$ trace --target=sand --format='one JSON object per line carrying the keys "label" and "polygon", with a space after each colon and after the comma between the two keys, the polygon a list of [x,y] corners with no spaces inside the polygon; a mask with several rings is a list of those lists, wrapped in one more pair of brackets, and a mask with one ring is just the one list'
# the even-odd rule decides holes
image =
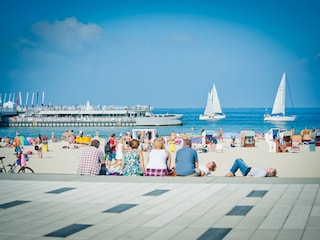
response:
{"label": "sand", "polygon": [[[276,168],[279,177],[320,177],[320,147],[316,147],[316,151],[310,151],[309,145],[300,145],[300,151],[297,153],[270,153],[268,150],[268,143],[264,140],[257,141],[255,147],[239,147],[239,141],[237,141],[238,146],[234,148],[230,148],[230,140],[226,139],[223,143],[223,152],[216,152],[198,153],[200,164],[204,164],[210,161],[215,161],[217,165],[217,170],[212,174],[215,176],[224,176],[229,170],[235,158],[242,158],[249,166],[269,168],[270,167]],[[36,173],[71,174],[76,174],[82,151],[85,145],[70,145],[65,142],[52,143],[48,142],[48,152],[44,152],[42,159],[38,158],[37,153],[32,146],[24,146],[23,152],[33,151],[33,155],[29,156],[28,166],[32,168]],[[15,161],[14,148],[0,148],[0,156],[5,156],[4,162],[6,165]],[[182,146],[176,144],[174,152],[171,152],[172,164],[174,164],[175,155],[177,150]],[[144,152],[145,162],[147,161],[147,153]],[[63,146],[71,146],[67,150]],[[241,176],[240,172],[237,172],[237,176]],[[169,144],[165,147],[170,150]]]}

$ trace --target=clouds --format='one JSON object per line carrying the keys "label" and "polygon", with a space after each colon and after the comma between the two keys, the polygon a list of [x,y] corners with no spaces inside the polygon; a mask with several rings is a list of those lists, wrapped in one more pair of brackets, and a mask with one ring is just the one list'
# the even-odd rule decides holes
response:
{"label": "clouds", "polygon": [[43,21],[36,23],[31,26],[31,31],[44,45],[48,45],[59,50],[74,52],[83,50],[88,46],[93,44],[100,40],[102,35],[103,31],[97,24],[91,23],[86,24],[78,21],[75,17],[70,17],[63,20],[56,20],[55,22],[51,23],[47,21]]}
{"label": "clouds", "polygon": [[[111,1],[100,1],[96,4],[80,2],[58,1],[50,5],[37,1],[37,4],[29,4],[18,5],[21,12],[15,12],[15,20],[12,19],[12,14],[0,14],[1,23],[6,23],[0,43],[0,75],[4,84],[0,86],[4,91],[19,92],[23,86],[25,91],[45,91],[48,100],[56,104],[77,104],[84,103],[88,97],[93,104],[110,103],[128,105],[132,102],[139,104],[150,104],[156,107],[194,107],[203,106],[203,95],[214,81],[221,91],[220,98],[223,107],[250,106],[266,106],[273,101],[273,91],[264,91],[271,86],[276,86],[283,71],[288,72],[293,92],[299,92],[293,88],[302,88],[311,95],[317,96],[315,83],[319,78],[319,38],[314,29],[309,29],[310,21],[298,21],[292,25],[293,15],[284,17],[283,12],[287,9],[287,5],[275,8],[268,4],[240,4],[234,0],[232,5],[205,1],[190,1],[182,6],[180,1],[153,1],[147,4]],[[310,105],[306,98],[298,95],[297,105]],[[9,13],[17,10],[17,5],[12,6],[9,12],[0,7],[1,12]],[[153,97],[155,91],[158,96],[175,96],[174,106],[170,97]],[[244,96],[235,101],[234,96],[241,92]],[[70,90],[81,94],[70,98]],[[310,83],[301,85],[301,79]],[[270,12],[274,12],[271,19]],[[153,89],[155,83],[159,84]]]}
{"label": "clouds", "polygon": [[[39,90],[48,92],[48,96],[55,96],[54,92],[61,86],[71,87],[75,81],[80,82],[85,84],[89,76],[93,76],[93,64],[101,55],[101,45],[104,34],[104,32],[98,24],[92,23],[85,23],[74,17],[70,17],[62,20],[46,21],[38,21],[25,28],[29,31],[21,31],[14,41],[9,44],[11,49],[7,54],[1,56],[0,60],[6,59],[7,66],[5,66],[4,74],[8,80],[4,88],[8,91],[21,91],[21,86],[30,91]],[[47,86],[43,85],[44,81],[52,84]],[[40,87],[42,89],[33,89]]]}

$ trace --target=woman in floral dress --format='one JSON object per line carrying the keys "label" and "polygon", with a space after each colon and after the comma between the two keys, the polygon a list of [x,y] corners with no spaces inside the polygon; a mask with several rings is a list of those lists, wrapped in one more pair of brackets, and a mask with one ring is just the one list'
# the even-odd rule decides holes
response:
{"label": "woman in floral dress", "polygon": [[135,139],[134,139],[129,142],[129,144],[130,150],[126,151],[123,155],[123,159],[121,162],[121,166],[122,172],[124,176],[142,176],[145,172],[144,161],[143,154],[141,150],[138,150],[139,145],[139,141]]}

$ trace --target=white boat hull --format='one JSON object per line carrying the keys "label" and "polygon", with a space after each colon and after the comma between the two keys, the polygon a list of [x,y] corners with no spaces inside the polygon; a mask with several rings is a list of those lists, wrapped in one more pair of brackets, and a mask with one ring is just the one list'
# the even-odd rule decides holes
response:
{"label": "white boat hull", "polygon": [[146,117],[138,117],[134,120],[136,121],[135,125],[138,126],[168,126],[181,125],[183,124],[182,120],[183,116],[182,114],[156,114]]}
{"label": "white boat hull", "polygon": [[202,114],[199,116],[199,120],[220,120],[226,118],[226,115],[225,114],[217,115],[202,115]]}
{"label": "white boat hull", "polygon": [[264,121],[268,121],[281,122],[286,122],[295,121],[296,117],[297,116],[265,116],[264,119]]}

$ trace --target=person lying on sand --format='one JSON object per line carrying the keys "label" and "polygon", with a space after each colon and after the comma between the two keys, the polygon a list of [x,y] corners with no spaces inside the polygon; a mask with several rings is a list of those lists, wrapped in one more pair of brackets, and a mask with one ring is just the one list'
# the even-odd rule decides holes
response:
{"label": "person lying on sand", "polygon": [[199,165],[197,173],[200,175],[198,176],[209,176],[214,170],[215,172],[216,167],[216,163],[212,161],[213,162],[209,162],[205,165],[201,165],[201,164]]}
{"label": "person lying on sand", "polygon": [[225,175],[225,177],[233,177],[237,176],[235,174],[238,169],[239,169],[243,176],[250,177],[276,177],[277,172],[275,168],[268,168],[268,169],[257,167],[248,167],[244,160],[240,158],[239,158],[235,160],[232,167],[231,166],[230,172]]}

